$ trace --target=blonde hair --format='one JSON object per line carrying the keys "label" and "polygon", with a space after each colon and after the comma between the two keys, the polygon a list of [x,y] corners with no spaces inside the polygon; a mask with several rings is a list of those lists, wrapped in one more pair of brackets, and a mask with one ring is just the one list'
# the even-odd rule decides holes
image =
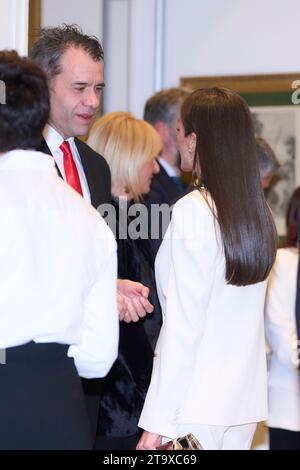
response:
{"label": "blonde hair", "polygon": [[147,162],[153,160],[159,155],[161,148],[161,141],[159,135],[155,129],[145,121],[134,117],[131,113],[123,112],[112,112],[96,120],[90,131],[88,141],[88,145],[105,158],[110,167],[112,178],[112,189],[118,186],[126,187],[129,192],[133,194],[133,198],[138,201],[141,197],[140,186],[139,182],[141,167]]}

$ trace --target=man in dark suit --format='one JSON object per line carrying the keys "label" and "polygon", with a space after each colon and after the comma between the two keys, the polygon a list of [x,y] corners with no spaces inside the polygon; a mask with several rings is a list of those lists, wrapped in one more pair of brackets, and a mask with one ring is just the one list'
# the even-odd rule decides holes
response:
{"label": "man in dark suit", "polygon": [[154,213],[150,214],[154,204],[159,205],[165,204],[165,209],[175,203],[186,191],[186,186],[183,181],[180,166],[180,156],[178,150],[176,138],[176,124],[180,114],[180,109],[184,99],[189,95],[189,90],[180,87],[163,90],[155,94],[147,100],[144,111],[144,119],[148,122],[153,125],[160,135],[162,143],[162,148],[158,161],[160,168],[160,172],[154,175],[152,180],[151,191],[145,198],[145,203],[149,212],[149,226],[152,231],[152,244],[156,253],[158,250],[169,221],[170,211],[161,211],[161,220],[154,218]]}
{"label": "man in dark suit", "polygon": [[[104,78],[103,51],[101,45],[97,39],[83,34],[76,25],[65,25],[61,27],[43,29],[38,40],[31,49],[30,56],[47,74],[50,93],[50,117],[43,133],[44,140],[40,149],[53,156],[60,175],[78,192],[90,203],[99,210],[101,205],[110,202],[111,192],[110,170],[104,158],[95,152],[83,142],[75,137],[87,134],[92,120],[98,111],[104,86]],[[149,290],[141,284],[126,280],[118,280],[118,296],[120,320],[128,322],[137,320],[148,313],[152,312],[153,308],[147,299]],[[91,414],[94,430],[96,426],[97,414],[96,404],[97,396],[94,392],[94,383],[87,381],[84,386],[95,399],[92,404]],[[88,405],[92,403],[90,399]]]}
{"label": "man in dark suit", "polygon": [[[104,86],[104,79],[103,48],[97,39],[83,34],[76,25],[65,25],[60,27],[42,29],[39,40],[33,45],[29,56],[47,73],[50,92],[50,117],[48,123],[43,132],[44,139],[40,149],[46,153],[53,155],[60,175],[77,191],[99,211],[102,204],[110,203],[111,185],[110,170],[104,158],[95,152],[82,141],[75,137],[87,134],[92,120],[98,111]],[[118,286],[120,310],[120,319],[129,322],[136,321],[147,313],[151,312],[152,308],[147,299],[148,291],[143,285],[125,280],[119,281]]]}

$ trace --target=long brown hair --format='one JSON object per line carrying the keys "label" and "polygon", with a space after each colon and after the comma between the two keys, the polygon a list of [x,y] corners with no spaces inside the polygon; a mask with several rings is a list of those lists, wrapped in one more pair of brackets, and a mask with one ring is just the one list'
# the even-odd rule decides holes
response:
{"label": "long brown hair", "polygon": [[186,136],[194,132],[197,138],[194,167],[199,163],[201,170],[201,183],[205,185],[214,200],[217,218],[220,228],[226,261],[226,279],[227,283],[238,286],[250,285],[265,280],[269,273],[275,259],[277,244],[277,233],[271,213],[264,197],[260,182],[254,133],[250,111],[244,100],[236,93],[231,90],[223,88],[205,88],[194,91],[184,102],[181,113],[182,120]]}

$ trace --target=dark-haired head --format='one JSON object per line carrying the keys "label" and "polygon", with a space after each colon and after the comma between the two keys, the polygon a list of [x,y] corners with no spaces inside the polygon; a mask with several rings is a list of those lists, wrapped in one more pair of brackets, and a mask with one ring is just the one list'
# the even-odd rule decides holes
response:
{"label": "dark-haired head", "polygon": [[42,135],[42,131],[47,121],[49,113],[49,97],[46,76],[39,67],[27,58],[22,58],[14,51],[0,51],[0,77],[1,83],[4,83],[5,99],[3,104],[0,104],[0,151],[1,153],[16,149],[33,149],[40,146]]}
{"label": "dark-haired head", "polygon": [[98,39],[83,34],[81,30],[75,25],[64,25],[60,27],[42,29],[38,42],[33,45],[30,56],[44,71],[47,75],[50,93],[50,99],[51,105],[49,123],[64,139],[87,134],[92,120],[99,108],[104,86],[103,51]]}
{"label": "dark-haired head", "polygon": [[86,52],[95,62],[102,62],[104,57],[102,46],[96,37],[83,34],[82,30],[78,26],[73,24],[71,25],[63,24],[62,26],[45,28],[41,30],[39,39],[33,45],[29,53],[30,58],[36,62],[46,73],[49,79],[50,79],[61,72],[61,59],[66,50],[71,47],[79,48]]}
{"label": "dark-haired head", "polygon": [[298,227],[300,222],[300,188],[297,188],[292,195],[288,207],[286,218],[287,233],[286,242],[286,247],[297,247],[299,239],[298,231]]}
{"label": "dark-haired head", "polygon": [[276,158],[275,154],[273,150],[267,142],[266,140],[261,137],[256,137],[256,146],[260,176],[263,189],[267,189],[270,185],[272,180],[279,168],[279,165]]}
{"label": "dark-haired head", "polygon": [[194,168],[198,173],[201,183],[205,185],[212,197],[215,204],[223,242],[226,260],[226,279],[228,283],[235,285],[249,285],[266,279],[274,261],[277,243],[277,236],[272,216],[264,198],[260,182],[255,139],[250,111],[246,103],[238,94],[231,90],[223,88],[206,88],[197,90],[186,99],[182,106],[181,117],[186,139],[195,137]]}

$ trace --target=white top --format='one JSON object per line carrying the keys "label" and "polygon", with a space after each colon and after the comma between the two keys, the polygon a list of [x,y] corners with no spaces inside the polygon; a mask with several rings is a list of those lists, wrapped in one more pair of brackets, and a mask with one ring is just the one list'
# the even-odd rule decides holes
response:
{"label": "white top", "polygon": [[15,150],[0,157],[0,218],[1,222],[0,241],[0,348],[4,348],[24,344],[32,340],[38,343],[55,342],[71,345],[67,354],[74,358],[79,374],[87,378],[105,376],[117,356],[118,336],[118,317],[116,303],[116,279],[117,275],[116,244],[112,233],[98,213],[89,204],[58,176],[52,157],[39,152]]}
{"label": "white top", "polygon": [[266,282],[244,287],[229,286],[225,280],[225,260],[218,227],[203,196],[196,190],[183,197],[174,206],[171,222],[156,258],[156,275],[158,291],[164,315],[164,321],[155,352],[153,375],[139,423],[140,428],[172,438],[176,437],[176,425],[185,423],[205,425],[229,426],[257,422],[267,418],[267,383],[263,309],[266,287]]}
{"label": "white top", "polygon": [[300,431],[300,377],[298,367],[299,362],[297,354],[297,338],[295,314],[297,279],[299,256],[298,250],[294,248],[278,249],[276,260],[269,279],[265,309],[266,337],[271,349],[271,354],[268,366],[269,417],[268,426],[295,431]]}
{"label": "white top", "polygon": [[[63,159],[63,153],[60,147],[64,140],[62,136],[51,126],[48,124],[44,127],[43,136],[49,148],[59,170],[64,180],[66,179],[65,174]],[[71,150],[74,162],[76,166],[80,180],[82,190],[84,199],[91,203],[91,198],[90,193],[85,174],[80,157],[79,153],[74,140],[74,137],[69,137],[71,138],[65,139],[69,143]]]}

